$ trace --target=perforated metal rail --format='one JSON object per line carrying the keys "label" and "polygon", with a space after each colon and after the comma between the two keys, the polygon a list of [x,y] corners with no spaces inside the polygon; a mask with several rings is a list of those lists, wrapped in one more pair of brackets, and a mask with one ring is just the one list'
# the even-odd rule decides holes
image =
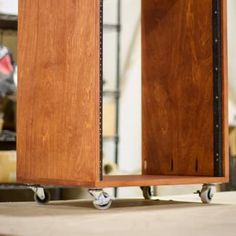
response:
{"label": "perforated metal rail", "polygon": [[100,7],[99,5],[100,10],[99,17],[100,21],[99,44],[99,69],[100,73],[99,78],[100,82],[100,86],[99,105],[99,125],[100,151],[100,180],[104,179],[103,178],[103,0],[99,0],[100,2],[99,1]]}

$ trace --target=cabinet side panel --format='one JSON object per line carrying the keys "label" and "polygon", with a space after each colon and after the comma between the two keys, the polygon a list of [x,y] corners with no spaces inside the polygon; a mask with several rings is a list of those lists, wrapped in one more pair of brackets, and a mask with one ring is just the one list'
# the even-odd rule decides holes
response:
{"label": "cabinet side panel", "polygon": [[144,174],[214,176],[214,156],[213,99],[213,52],[212,5],[212,0],[142,0],[142,98],[142,122],[143,128],[142,132],[143,144],[142,148],[143,154],[143,172]]}
{"label": "cabinet side panel", "polygon": [[229,179],[229,141],[228,139],[229,135],[228,130],[229,132],[228,125],[228,55],[227,34],[227,0],[219,0],[221,1],[221,5],[222,21],[221,19],[222,27],[222,78],[222,87],[223,93],[222,100],[222,110],[223,116],[222,114],[223,128],[223,175],[227,178]]}
{"label": "cabinet side panel", "polygon": [[43,0],[19,0],[19,34],[18,49],[19,77],[17,117],[17,173],[19,181],[30,182],[39,180],[48,184],[70,181],[81,183],[90,183],[99,180],[99,0]]}

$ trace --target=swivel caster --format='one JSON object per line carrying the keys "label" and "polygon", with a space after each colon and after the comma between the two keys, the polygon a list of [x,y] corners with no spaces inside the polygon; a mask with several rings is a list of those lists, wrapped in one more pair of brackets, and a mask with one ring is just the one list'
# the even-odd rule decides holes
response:
{"label": "swivel caster", "polygon": [[45,204],[49,202],[50,200],[50,192],[41,187],[30,187],[34,193],[34,199],[37,203],[41,204]]}
{"label": "swivel caster", "polygon": [[150,186],[146,186],[144,187],[140,187],[142,191],[144,199],[149,200],[151,200],[153,196],[153,194],[152,190]]}
{"label": "swivel caster", "polygon": [[89,192],[92,197],[94,197],[95,200],[93,202],[94,207],[97,209],[102,210],[106,210],[110,208],[112,201],[110,197],[107,193],[102,190],[98,189],[90,189]]}
{"label": "swivel caster", "polygon": [[216,192],[216,189],[214,184],[204,184],[200,192],[199,190],[198,193],[201,199],[202,203],[208,204],[211,203],[212,200],[215,192]]}

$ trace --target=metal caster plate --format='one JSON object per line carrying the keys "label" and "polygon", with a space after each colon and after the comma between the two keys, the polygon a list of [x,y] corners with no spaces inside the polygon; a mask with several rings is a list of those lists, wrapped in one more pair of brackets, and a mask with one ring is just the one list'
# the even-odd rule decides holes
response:
{"label": "metal caster plate", "polygon": [[112,201],[108,193],[107,193],[102,190],[89,190],[90,195],[96,199],[93,202],[94,207],[97,209],[101,210],[105,210],[109,209],[112,203]]}

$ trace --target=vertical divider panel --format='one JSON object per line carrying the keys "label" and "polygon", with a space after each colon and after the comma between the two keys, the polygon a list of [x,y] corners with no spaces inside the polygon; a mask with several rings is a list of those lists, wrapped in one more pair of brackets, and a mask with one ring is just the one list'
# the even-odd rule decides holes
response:
{"label": "vertical divider panel", "polygon": [[80,185],[93,186],[101,177],[101,159],[102,133],[101,120],[102,56],[101,48],[102,10],[102,0],[43,0],[19,0],[19,27],[18,55],[19,71],[17,115],[17,175],[20,182],[30,183]]}
{"label": "vertical divider panel", "polygon": [[[221,74],[226,71],[225,56],[220,53],[225,46],[225,32],[222,28],[222,22],[226,16],[214,15],[215,7],[221,7],[223,0],[203,0],[199,1],[193,0],[142,0],[142,127],[142,134],[143,174],[152,175],[180,175],[203,176],[223,176],[223,167],[227,158],[221,149],[227,149],[225,139],[226,133],[224,128],[223,135],[221,130],[225,127],[227,114],[225,102],[226,97],[225,90],[226,76]],[[220,67],[223,62],[224,68]]]}
{"label": "vertical divider panel", "polygon": [[221,174],[229,180],[229,143],[228,139],[229,135],[228,122],[228,54],[227,33],[227,0],[220,0],[221,15],[221,19],[220,23],[221,27],[221,41],[220,45],[221,49],[221,70],[222,98],[222,172]]}

